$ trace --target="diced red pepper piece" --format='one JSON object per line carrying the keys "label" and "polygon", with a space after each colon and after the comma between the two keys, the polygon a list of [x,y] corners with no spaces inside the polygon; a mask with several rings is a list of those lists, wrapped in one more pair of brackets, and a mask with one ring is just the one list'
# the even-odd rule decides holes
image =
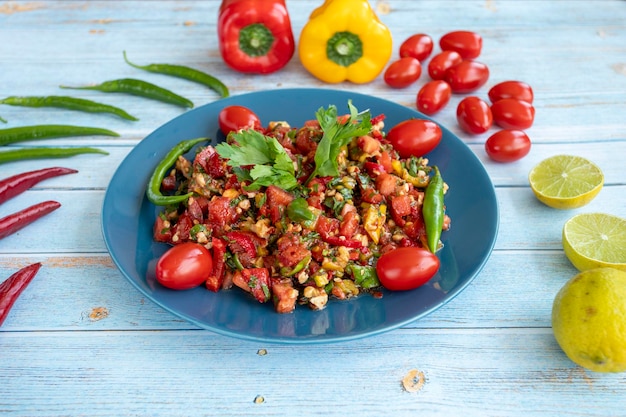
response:
{"label": "diced red pepper piece", "polygon": [[233,253],[239,255],[239,260],[245,266],[252,263],[257,256],[256,244],[254,239],[256,235],[250,232],[240,231],[232,231],[225,234],[224,237],[228,244],[228,246]]}
{"label": "diced red pepper piece", "polygon": [[211,146],[207,146],[200,151],[195,157],[194,162],[194,166],[200,166],[205,173],[215,179],[223,178],[226,174],[226,165],[224,160],[220,158],[220,157],[216,150]]}
{"label": "diced red pepper piece", "polygon": [[225,261],[225,257],[227,246],[225,241],[219,238],[212,238],[212,248],[213,270],[211,275],[207,279],[205,283],[207,289],[216,292],[220,290],[224,281],[226,268]]}

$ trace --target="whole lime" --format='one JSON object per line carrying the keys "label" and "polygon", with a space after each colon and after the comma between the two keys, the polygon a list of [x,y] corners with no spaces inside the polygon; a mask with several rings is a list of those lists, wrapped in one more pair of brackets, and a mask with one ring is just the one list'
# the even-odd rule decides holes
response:
{"label": "whole lime", "polygon": [[584,271],[573,277],[561,288],[554,299],[552,311],[552,326],[555,338],[566,355],[575,363],[587,369],[597,372],[626,372],[626,272],[612,268],[597,268]]}

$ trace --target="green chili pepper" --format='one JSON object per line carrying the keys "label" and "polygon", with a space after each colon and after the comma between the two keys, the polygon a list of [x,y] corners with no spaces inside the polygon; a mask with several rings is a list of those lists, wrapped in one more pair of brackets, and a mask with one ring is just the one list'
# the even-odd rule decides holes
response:
{"label": "green chili pepper", "polygon": [[316,216],[309,210],[309,206],[307,200],[301,197],[299,197],[290,202],[287,208],[287,214],[290,219],[295,222],[304,222],[313,220]]}
{"label": "green chili pepper", "polygon": [[0,104],[5,104],[14,106],[33,107],[53,107],[93,113],[110,113],[128,120],[137,121],[138,119],[117,107],[89,100],[79,98],[63,96],[34,96],[22,97],[12,96],[0,100]]}
{"label": "green chili pepper", "polygon": [[180,106],[186,108],[193,108],[194,104],[190,100],[164,88],[148,82],[136,79],[128,78],[120,79],[106,81],[98,85],[77,87],[65,86],[61,85],[60,88],[66,89],[89,90],[94,90],[109,93],[124,93],[156,100],[163,102]]}
{"label": "green chili pepper", "polygon": [[52,147],[43,147],[39,148],[26,148],[0,152],[0,164],[19,160],[32,159],[55,158],[63,158],[81,154],[94,153],[108,155],[108,152],[96,148],[86,147],[56,148]]}
{"label": "green chili pepper", "polygon": [[434,175],[430,180],[424,194],[423,207],[423,214],[429,250],[433,253],[437,251],[442,230],[444,218],[444,182],[438,168],[434,166]]}
{"label": "green chili pepper", "polygon": [[202,84],[217,92],[222,97],[229,97],[229,88],[218,79],[208,74],[190,67],[180,65],[162,64],[152,64],[141,66],[133,63],[128,60],[125,50],[123,53],[126,63],[135,68],[155,73],[158,73],[185,79]]}
{"label": "green chili pepper", "polygon": [[194,139],[182,141],[172,148],[169,152],[161,161],[157,166],[149,180],[146,193],[148,200],[156,205],[165,206],[180,203],[187,200],[193,193],[189,193],[182,195],[166,196],[162,195],[160,188],[164,178],[180,156],[186,153],[198,143],[209,140],[206,138],[197,138]]}
{"label": "green chili pepper", "polygon": [[347,268],[354,278],[355,283],[361,287],[365,289],[369,289],[378,287],[381,285],[377,275],[375,267],[371,266],[364,266],[353,264],[349,264]]}
{"label": "green chili pepper", "polygon": [[7,120],[1,117],[0,118],[0,122],[5,123],[7,123]]}
{"label": "green chili pepper", "polygon": [[108,136],[119,137],[118,133],[107,129],[92,127],[65,125],[34,125],[4,129],[0,129],[0,147],[9,144],[24,141],[55,138],[81,136],[101,135]]}

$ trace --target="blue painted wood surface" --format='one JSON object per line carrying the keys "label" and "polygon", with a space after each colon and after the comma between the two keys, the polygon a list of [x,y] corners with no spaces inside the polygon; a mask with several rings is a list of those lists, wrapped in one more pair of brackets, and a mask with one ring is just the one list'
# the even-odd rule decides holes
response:
{"label": "blue painted wood surface", "polygon": [[[40,144],[99,146],[111,153],[107,156],[78,156],[59,163],[80,170],[80,174],[49,180],[0,207],[0,217],[43,199],[57,198],[63,209],[0,242],[0,277],[7,277],[20,267],[40,260],[45,266],[15,305],[0,331],[0,414],[14,416],[166,416],[375,415],[554,416],[626,416],[626,375],[596,374],[576,366],[559,350],[550,327],[551,302],[559,288],[576,272],[562,252],[560,234],[563,223],[575,213],[601,211],[626,217],[626,1],[370,1],[393,32],[395,51],[409,35],[423,31],[436,39],[448,31],[462,29],[480,32],[485,42],[480,60],[491,67],[490,82],[475,93],[485,99],[489,86],[508,79],[527,81],[535,90],[536,120],[527,132],[534,143],[529,156],[513,164],[496,164],[486,157],[483,145],[490,133],[471,137],[459,130],[454,113],[461,96],[456,96],[435,118],[463,139],[483,162],[496,187],[501,212],[500,229],[494,252],[484,269],[464,292],[435,312],[400,329],[366,339],[325,346],[287,346],[240,341],[198,329],[145,300],[120,274],[108,255],[100,231],[100,211],[107,184],[120,162],[143,137],[183,111],[175,107],[128,96],[106,96],[89,90],[79,96],[115,104],[140,117],[139,122],[59,110],[0,106],[0,115],[9,121],[6,127],[34,124],[57,123],[103,126],[120,132],[121,138],[86,137],[49,140]],[[366,85],[327,85],[310,76],[295,57],[281,72],[260,76],[235,73],[221,62],[216,39],[217,1],[34,1],[0,1],[0,96],[59,94],[58,85],[95,83],[114,78],[137,77],[163,85],[201,105],[219,99],[214,92],[185,81],[154,74],[140,73],[123,62],[122,50],[136,63],[169,62],[201,68],[223,80],[235,95],[258,90],[294,87],[338,88],[372,94],[413,108],[418,87],[428,79],[425,71],[416,86],[397,91],[386,87],[381,77]],[[527,184],[527,172],[540,160],[558,153],[578,154],[594,160],[605,172],[606,186],[590,205],[573,211],[556,211],[535,200]],[[296,36],[320,0],[289,0],[288,4]],[[40,167],[43,162],[29,161],[0,165],[0,178]],[[415,392],[406,392],[401,381],[414,369],[423,375],[423,385]]]}

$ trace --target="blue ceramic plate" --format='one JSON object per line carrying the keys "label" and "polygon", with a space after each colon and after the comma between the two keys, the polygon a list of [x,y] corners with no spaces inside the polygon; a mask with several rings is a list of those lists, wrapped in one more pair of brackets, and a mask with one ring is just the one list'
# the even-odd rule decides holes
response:
{"label": "blue ceramic plate", "polygon": [[386,100],[351,92],[322,89],[281,89],[246,94],[219,100],[187,112],[160,127],[139,143],[122,162],[111,180],[104,199],[102,218],[103,236],[112,258],[125,277],[146,297],[170,312],[202,328],[221,334],[257,341],[292,343],[317,343],[345,341],[377,334],[403,326],[439,308],[462,291],[481,270],[491,253],[498,230],[498,210],[494,188],[480,161],[460,139],[444,128],[441,144],[428,156],[432,164],[438,165],[450,189],[446,197],[447,211],[452,219],[452,229],[442,235],[444,247],[438,254],[441,260],[440,272],[426,285],[408,292],[387,292],[379,299],[364,295],[348,301],[331,300],[323,311],[314,311],[300,305],[293,314],[276,314],[271,303],[259,304],[243,291],[235,289],[213,293],[202,287],[185,291],[170,291],[157,283],[154,274],[155,262],[169,246],[152,241],[152,224],[159,210],[145,199],[145,187],[153,169],[169,150],[181,140],[203,137],[213,138],[214,144],[223,139],[217,124],[219,110],[230,105],[243,105],[257,113],[265,126],[270,121],[281,120],[298,127],[312,118],[319,108],[334,104],[340,113],[348,111],[347,103],[350,98],[359,110],[370,109],[373,116],[383,114],[388,128],[406,119],[427,117],[411,109]]}

